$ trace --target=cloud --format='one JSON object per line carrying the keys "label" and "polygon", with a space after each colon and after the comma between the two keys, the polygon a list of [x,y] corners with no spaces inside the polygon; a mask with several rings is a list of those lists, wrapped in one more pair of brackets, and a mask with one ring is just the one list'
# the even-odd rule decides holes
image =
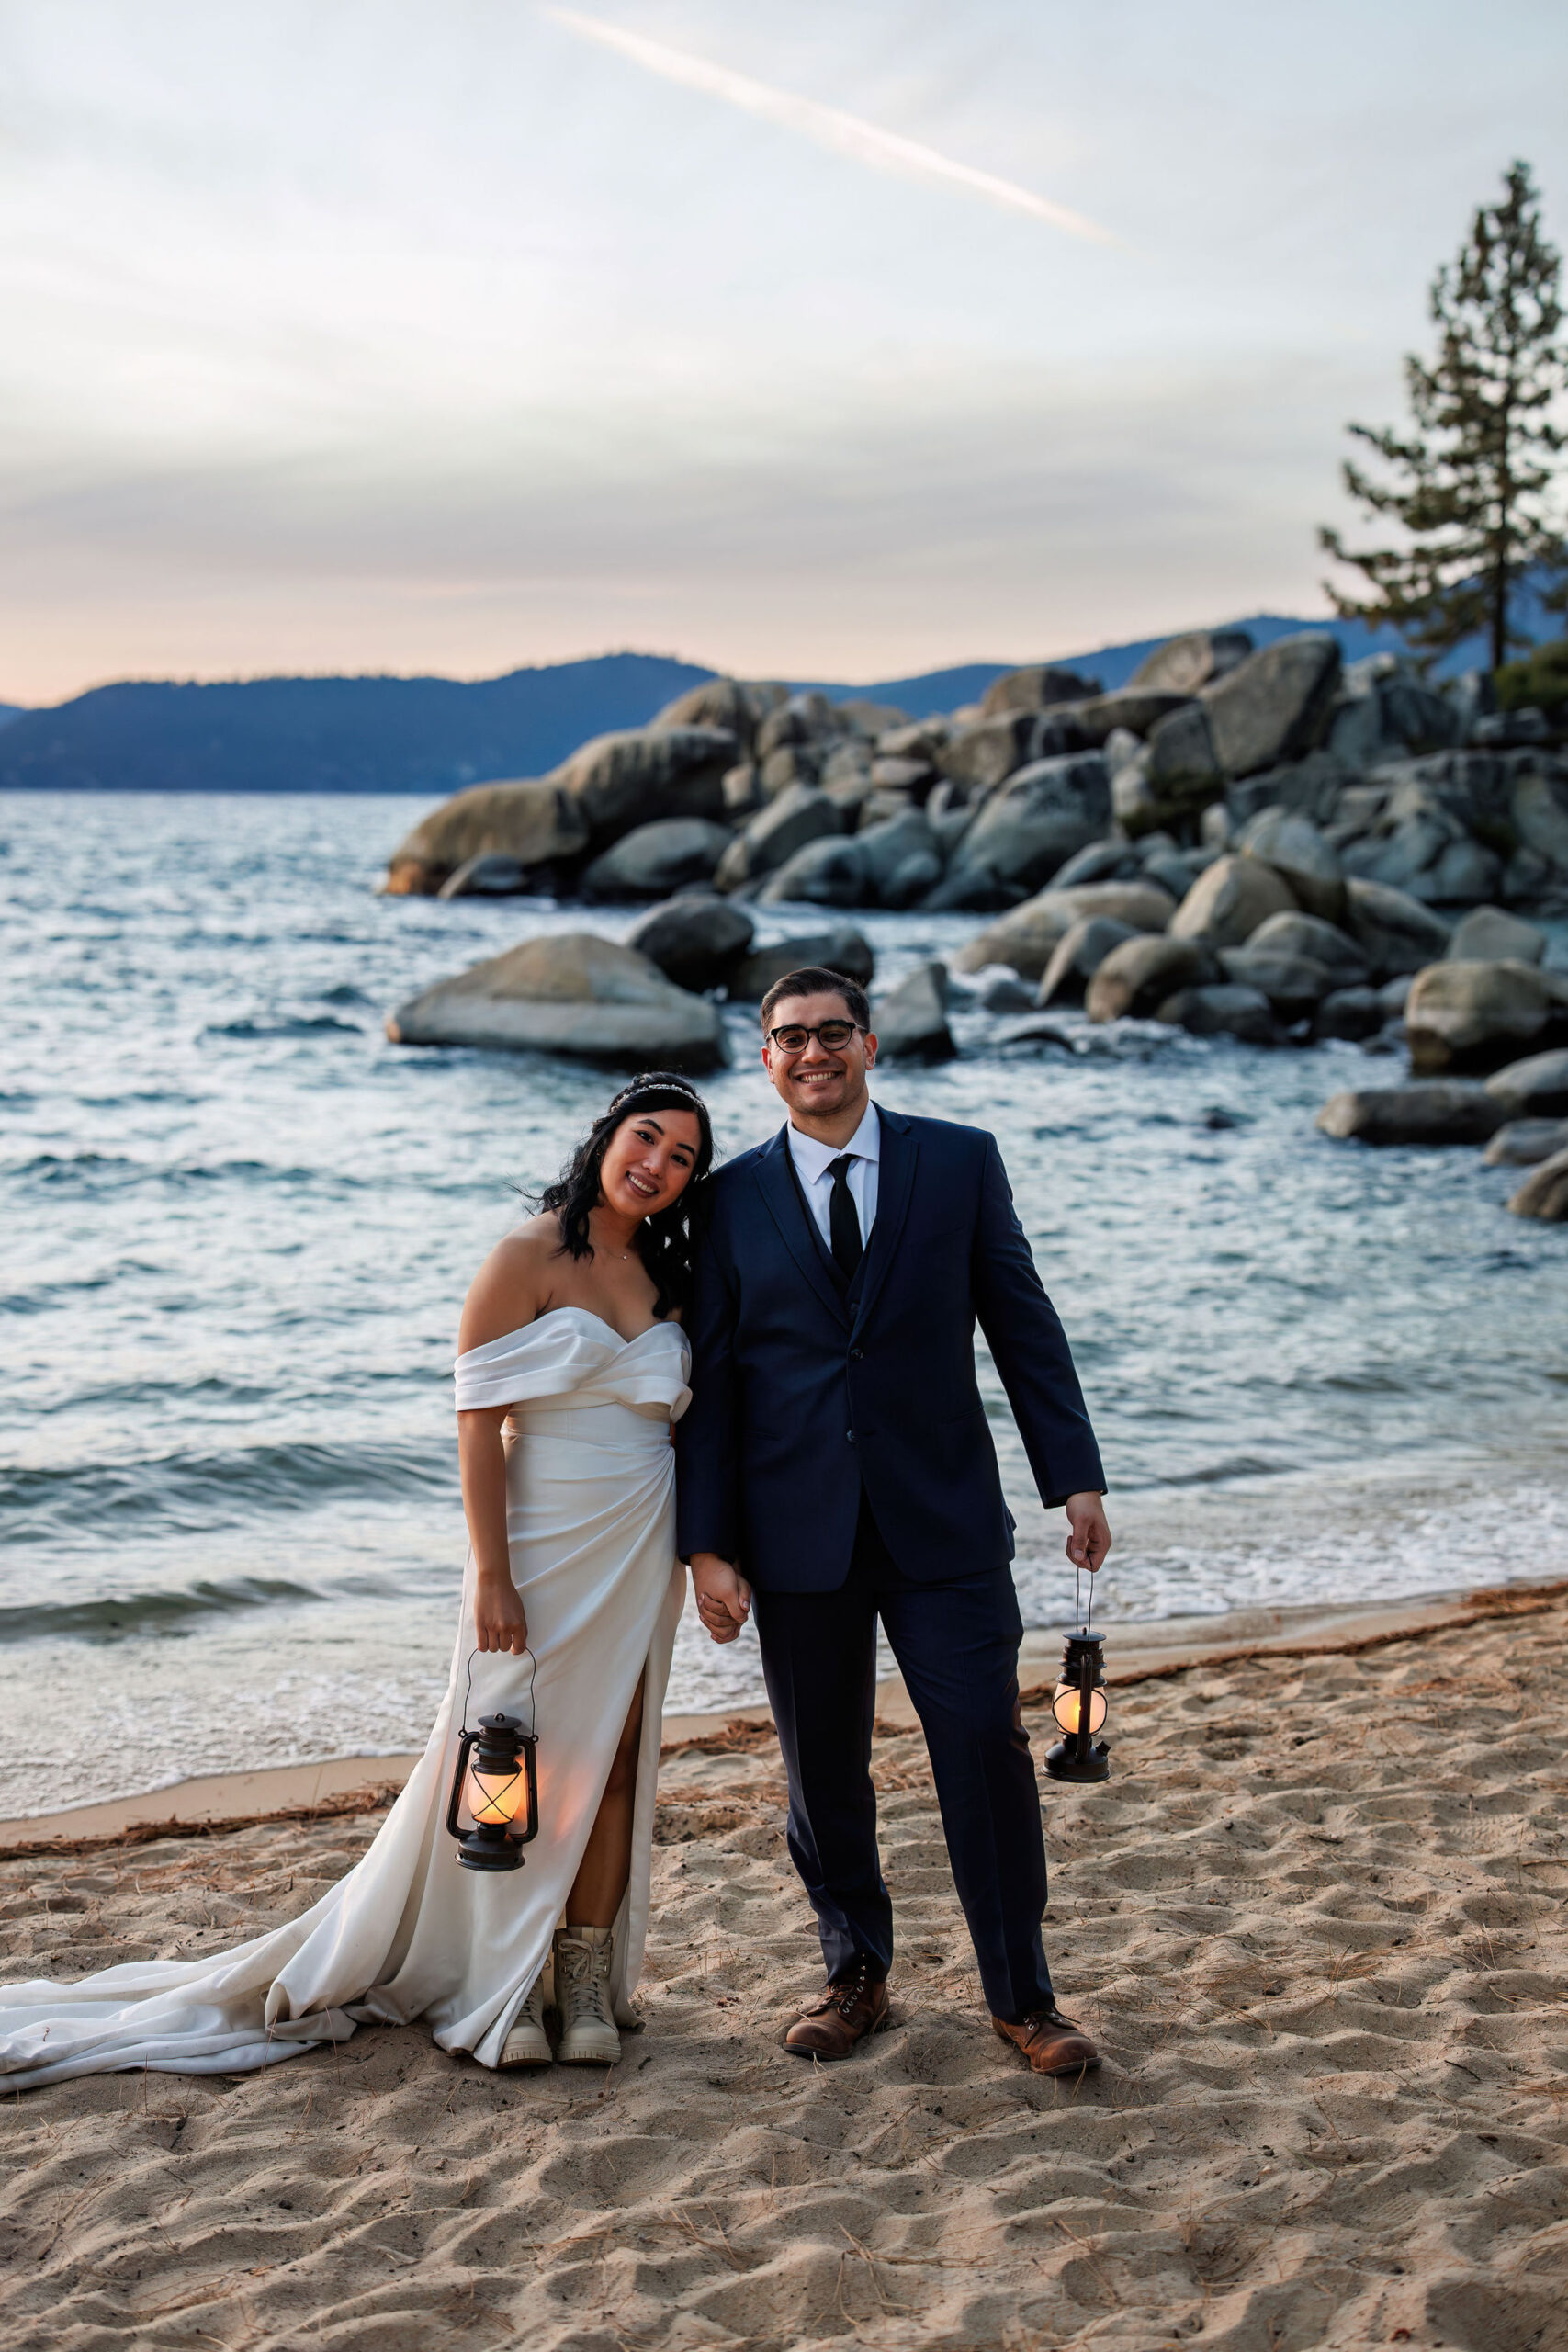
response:
{"label": "cloud", "polygon": [[570,8],[546,4],[541,12],[567,30],[625,56],[654,74],[770,121],[858,162],[937,186],[955,188],[1087,241],[1107,244],[1122,243],[1112,232],[1080,213],[1015,183],[955,160],[850,113],[770,85],[736,71]]}

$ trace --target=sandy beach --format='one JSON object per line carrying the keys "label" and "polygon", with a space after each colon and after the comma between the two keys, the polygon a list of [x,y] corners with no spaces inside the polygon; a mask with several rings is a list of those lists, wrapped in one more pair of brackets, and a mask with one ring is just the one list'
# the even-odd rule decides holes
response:
{"label": "sandy beach", "polygon": [[[91,2078],[0,2103],[0,2341],[19,2346],[423,2347],[435,2341],[610,2352],[631,2346],[1164,2346],[1194,2339],[1247,2352],[1404,2343],[1470,2352],[1551,2352],[1568,2344],[1568,1931],[1567,1928],[1568,1600],[1560,1589],[1472,1598],[1464,1622],[1330,1652],[1149,1668],[1113,1699],[1114,1779],[1101,1789],[1044,1791],[1054,1888],[1046,1936],[1062,1997],[1104,2043],[1103,2071],[1076,2086],[1036,2081],[988,2030],[949,1877],[922,1745],[894,1720],[878,1734],[874,1765],[900,1940],[891,2030],[842,2068],[803,2066],[778,2046],[793,2003],[817,1982],[815,1940],[784,1849],[781,1762],[768,1726],[750,1723],[666,1752],[643,2030],[616,2069],[499,2077],[437,2053],[417,2030],[374,2030],[256,2076]],[[380,1816],[370,1809],[0,1862],[0,1973],[70,1976],[127,1958],[216,1950],[306,1905],[363,1851]],[[1046,1744],[1039,1704],[1026,1711],[1038,1758]]]}

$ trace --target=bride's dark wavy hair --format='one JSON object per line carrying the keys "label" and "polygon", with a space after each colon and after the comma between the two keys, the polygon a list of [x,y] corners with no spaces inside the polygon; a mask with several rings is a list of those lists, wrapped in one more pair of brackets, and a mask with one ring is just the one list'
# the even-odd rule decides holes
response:
{"label": "bride's dark wavy hair", "polygon": [[660,1071],[641,1074],[617,1093],[566,1162],[559,1178],[536,1197],[539,1211],[558,1214],[563,1251],[577,1260],[593,1256],[589,1216],[601,1199],[601,1170],[611,1137],[627,1119],[660,1110],[678,1109],[696,1115],[701,1138],[692,1174],[675,1203],[639,1224],[635,1240],[638,1254],[656,1288],[655,1317],[663,1320],[672,1308],[684,1308],[691,1293],[694,1220],[700,1212],[703,1184],[713,1165],[713,1135],[706,1104],[690,1083],[677,1073]]}

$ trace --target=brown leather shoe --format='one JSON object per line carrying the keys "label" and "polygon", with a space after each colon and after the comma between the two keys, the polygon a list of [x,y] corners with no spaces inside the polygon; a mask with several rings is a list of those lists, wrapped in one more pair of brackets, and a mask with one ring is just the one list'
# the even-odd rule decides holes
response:
{"label": "brown leather shoe", "polygon": [[890,2018],[886,1982],[871,1978],[863,1962],[851,1973],[830,1984],[822,1998],[803,2011],[787,2031],[784,2047],[795,2054],[827,2060],[846,2059],[863,2039],[884,2029]]}
{"label": "brown leather shoe", "polygon": [[1025,2056],[1033,2070],[1049,2076],[1078,2075],[1100,2067],[1100,2056],[1089,2036],[1055,2009],[1032,2012],[1014,2024],[993,2016],[992,2024],[998,2036],[1012,2044]]}

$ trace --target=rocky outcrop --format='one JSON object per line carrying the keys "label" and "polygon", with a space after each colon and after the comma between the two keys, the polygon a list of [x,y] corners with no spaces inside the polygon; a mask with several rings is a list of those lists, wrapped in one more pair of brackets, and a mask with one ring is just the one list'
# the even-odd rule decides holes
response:
{"label": "rocky outcrop", "polygon": [[1379,990],[1363,986],[1333,989],[1317,1005],[1313,1017],[1312,1035],[1315,1041],[1364,1042],[1380,1035],[1390,1019]]}
{"label": "rocky outcrop", "polygon": [[1242,854],[1263,861],[1283,878],[1297,903],[1309,914],[1340,924],[1346,913],[1346,889],[1343,867],[1337,851],[1308,818],[1277,805],[1260,811],[1243,830],[1235,845]]}
{"label": "rocky outcrop", "polygon": [[1152,729],[1142,779],[1148,796],[1147,817],[1153,822],[1179,821],[1219,796],[1228,782],[1302,758],[1317,745],[1327,721],[1341,668],[1337,640],[1323,634],[1306,633],[1276,640],[1201,689],[1196,700],[1158,721]]}
{"label": "rocky outcrop", "polygon": [[991,964],[1007,964],[1027,978],[1041,979],[1057,943],[1080,920],[1106,914],[1140,933],[1164,933],[1176,909],[1168,892],[1141,881],[1046,889],[1021,905],[966,944],[954,962],[961,971],[977,971]]}
{"label": "rocky outcrop", "polygon": [[1450,940],[1450,925],[1421,903],[1400,890],[1352,877],[1347,882],[1345,927],[1365,952],[1375,978],[1385,979],[1416,973],[1446,956]]}
{"label": "rocky outcrop", "polygon": [[1541,1163],[1506,1204],[1513,1215],[1557,1223],[1568,1222],[1568,1149]]}
{"label": "rocky outcrop", "polygon": [[821,693],[808,692],[789,695],[774,705],[759,727],[755,746],[756,755],[761,762],[781,748],[815,744],[837,732],[832,706]]}
{"label": "rocky outcrop", "polygon": [[875,1002],[872,1012],[879,1058],[903,1058],[932,1063],[953,1058],[956,1049],[947,1023],[947,971],[942,962],[922,965]]}
{"label": "rocky outcrop", "polygon": [[391,854],[385,888],[389,895],[434,895],[458,869],[479,856],[499,855],[513,859],[524,878],[576,858],[589,845],[590,829],[585,812],[558,782],[533,779],[475,786],[457,795],[421,821]]}
{"label": "rocky outcrop", "polygon": [[1214,949],[1242,946],[1263,922],[1278,913],[1297,911],[1297,902],[1289,886],[1272,866],[1252,856],[1224,855],[1208,867],[1193,885],[1170,921],[1172,937],[1203,941]]}
{"label": "rocky outcrop", "polygon": [[1558,1048],[1512,1062],[1496,1070],[1486,1081],[1487,1090],[1508,1119],[1568,1117],[1568,1048]]}
{"label": "rocky outcrop", "polygon": [[1098,752],[1034,761],[1013,774],[987,801],[958,843],[953,864],[957,872],[983,871],[1032,891],[1042,888],[1075,853],[1100,840],[1111,824],[1111,783],[1104,758]]}
{"label": "rocky outcrop", "polygon": [[1337,639],[1311,631],[1285,638],[1257,652],[1202,690],[1201,698],[1206,713],[1217,767],[1225,778],[1238,778],[1301,757],[1315,747],[1325,726],[1340,674],[1341,658]]}
{"label": "rocky outcrop", "polygon": [[956,729],[939,751],[937,760],[942,775],[970,789],[987,793],[1034,757],[1043,719],[1032,710],[1011,710]]}
{"label": "rocky outcrop", "polygon": [[854,840],[828,835],[807,843],[774,872],[758,895],[759,902],[807,904],[846,908],[859,907],[867,896],[864,866]]}
{"label": "rocky outcrop", "polygon": [[1118,769],[1112,792],[1117,814],[1128,832],[1134,835],[1190,820],[1222,794],[1224,783],[1206,710],[1195,700],[1170,714],[1155,727],[1142,754]]}
{"label": "rocky outcrop", "polygon": [[[1156,724],[1185,706],[1190,697],[1177,694],[1123,689],[1047,715],[1042,728],[1043,738],[1059,728],[1065,732],[1060,749],[1105,748],[1118,733],[1137,739],[1146,736]],[[1043,740],[1041,750],[1048,748]]]}
{"label": "rocky outcrop", "polygon": [[1508,811],[1522,844],[1540,860],[1542,866],[1559,888],[1568,888],[1568,762],[1564,758],[1528,755],[1514,763]]}
{"label": "rocky outcrop", "polygon": [[1079,1001],[1099,967],[1111,952],[1128,939],[1140,935],[1129,925],[1107,915],[1078,920],[1062,937],[1052,953],[1039,988],[1037,1002],[1043,1008],[1055,1001]]}
{"label": "rocky outcrop", "polygon": [[1090,1021],[1099,1023],[1124,1017],[1149,1017],[1167,1000],[1186,989],[1197,989],[1219,980],[1221,974],[1213,954],[1201,943],[1162,936],[1140,936],[1123,942],[1101,962],[1089,983],[1085,1004]]}
{"label": "rocky outcrop", "polygon": [[1111,881],[1134,880],[1141,876],[1143,862],[1141,847],[1114,839],[1093,843],[1068,859],[1053,879],[1051,887],[1058,889]]}
{"label": "rocky outcrop", "polygon": [[1270,1046],[1280,1041],[1280,1030],[1268,999],[1256,989],[1226,981],[1179,990],[1157,1006],[1155,1018],[1200,1036],[1230,1035],[1244,1043]]}
{"label": "rocky outcrop", "polygon": [[1390,655],[1376,655],[1351,664],[1346,669],[1328,726],[1325,748],[1350,767],[1364,770],[1409,752],[1425,753],[1459,743],[1465,726],[1458,704],[1423,684],[1409,665]]}
{"label": "rocky outcrop", "polygon": [[1495,1132],[1483,1155],[1488,1165],[1536,1166],[1562,1152],[1568,1152],[1568,1119],[1535,1119],[1511,1120]]}
{"label": "rocky outcrop", "polygon": [[1227,980],[1262,992],[1280,1019],[1288,1023],[1311,1018],[1339,984],[1336,973],[1314,957],[1284,946],[1261,945],[1256,938],[1245,947],[1222,951],[1220,960]]}
{"label": "rocky outcrop", "polygon": [[729,997],[743,1001],[760,1001],[775,983],[795,970],[814,966],[840,973],[863,987],[870,983],[874,967],[874,952],[863,934],[847,925],[825,932],[792,937],[765,947],[753,949],[743,956],[729,980]]}
{"label": "rocky outcrop", "polygon": [[1413,1071],[1419,1075],[1490,1071],[1568,1041],[1568,977],[1515,961],[1490,963],[1442,962],[1418,972],[1406,1002],[1405,1018]]}
{"label": "rocky outcrop", "polygon": [[840,833],[844,826],[843,813],[828,795],[806,786],[792,786],[754,816],[728,848],[714,875],[717,888],[728,892],[765,877],[787,863],[796,851],[818,838]]}
{"label": "rocky outcrop", "polygon": [[1543,961],[1547,943],[1545,934],[1535,926],[1494,906],[1483,905],[1472,909],[1457,925],[1445,953],[1450,959],[1460,961],[1513,961],[1540,964]]}
{"label": "rocky outcrop", "polygon": [[1052,665],[1034,665],[1015,670],[995,680],[983,695],[979,707],[983,719],[1018,711],[1038,712],[1045,707],[1086,700],[1101,693],[1100,682]]}
{"label": "rocky outcrop", "polygon": [[1371,973],[1369,959],[1357,943],[1331,924],[1315,916],[1294,911],[1271,915],[1252,933],[1246,944],[1249,952],[1309,957],[1328,970],[1337,987],[1358,987],[1366,984]]}
{"label": "rocky outcrop", "polygon": [[525,894],[529,887],[529,873],[515,857],[490,852],[469,858],[442,883],[435,895],[444,901],[465,898],[489,898],[510,897]]}
{"label": "rocky outcrop", "polygon": [[673,986],[647,957],[591,933],[574,933],[536,938],[423,990],[388,1018],[386,1034],[394,1044],[535,1051],[577,1057],[629,1068],[673,1068],[694,1071],[712,1069],[725,1059],[723,1034],[716,1007]]}
{"label": "rocky outcrop", "polygon": [[943,863],[935,831],[920,811],[911,807],[875,823],[863,824],[852,843],[862,875],[864,898],[893,910],[915,905],[942,877]]}
{"label": "rocky outcrop", "polygon": [[654,729],[666,730],[691,727],[722,729],[733,735],[743,752],[749,752],[759,726],[775,702],[783,699],[783,691],[727,677],[715,677],[694,686],[663,707],[650,723]]}
{"label": "rocky outcrop", "polygon": [[677,898],[651,910],[629,935],[627,945],[651,961],[677,988],[697,994],[728,985],[751,943],[755,927],[751,916],[739,904],[715,896],[694,894]]}
{"label": "rocky outcrop", "polygon": [[1387,763],[1340,800],[1334,829],[1347,874],[1399,888],[1428,904],[1470,903],[1495,893],[1504,873],[1500,856],[1478,836],[1506,820],[1506,778],[1503,763],[1494,755],[1456,751],[1434,757]]}
{"label": "rocky outcrop", "polygon": [[579,809],[596,849],[610,844],[636,827],[665,818],[686,817],[721,820],[724,813],[723,775],[735,763],[739,747],[734,735],[726,729],[689,726],[653,728],[604,734],[585,743],[556,773],[554,778]]}
{"label": "rocky outcrop", "polygon": [[590,863],[580,879],[583,897],[607,901],[664,898],[691,883],[709,881],[734,839],[728,828],[701,818],[663,819],[636,828]]}
{"label": "rocky outcrop", "polygon": [[1253,639],[1246,630],[1217,631],[1197,630],[1167,639],[1144,659],[1129,682],[1129,690],[1160,692],[1193,695],[1240,666],[1253,652]]}
{"label": "rocky outcrop", "polygon": [[1435,1080],[1387,1089],[1344,1091],[1333,1097],[1317,1116],[1316,1125],[1336,1139],[1354,1139],[1377,1147],[1467,1145],[1483,1144],[1500,1125],[1502,1114],[1483,1084],[1460,1080]]}

